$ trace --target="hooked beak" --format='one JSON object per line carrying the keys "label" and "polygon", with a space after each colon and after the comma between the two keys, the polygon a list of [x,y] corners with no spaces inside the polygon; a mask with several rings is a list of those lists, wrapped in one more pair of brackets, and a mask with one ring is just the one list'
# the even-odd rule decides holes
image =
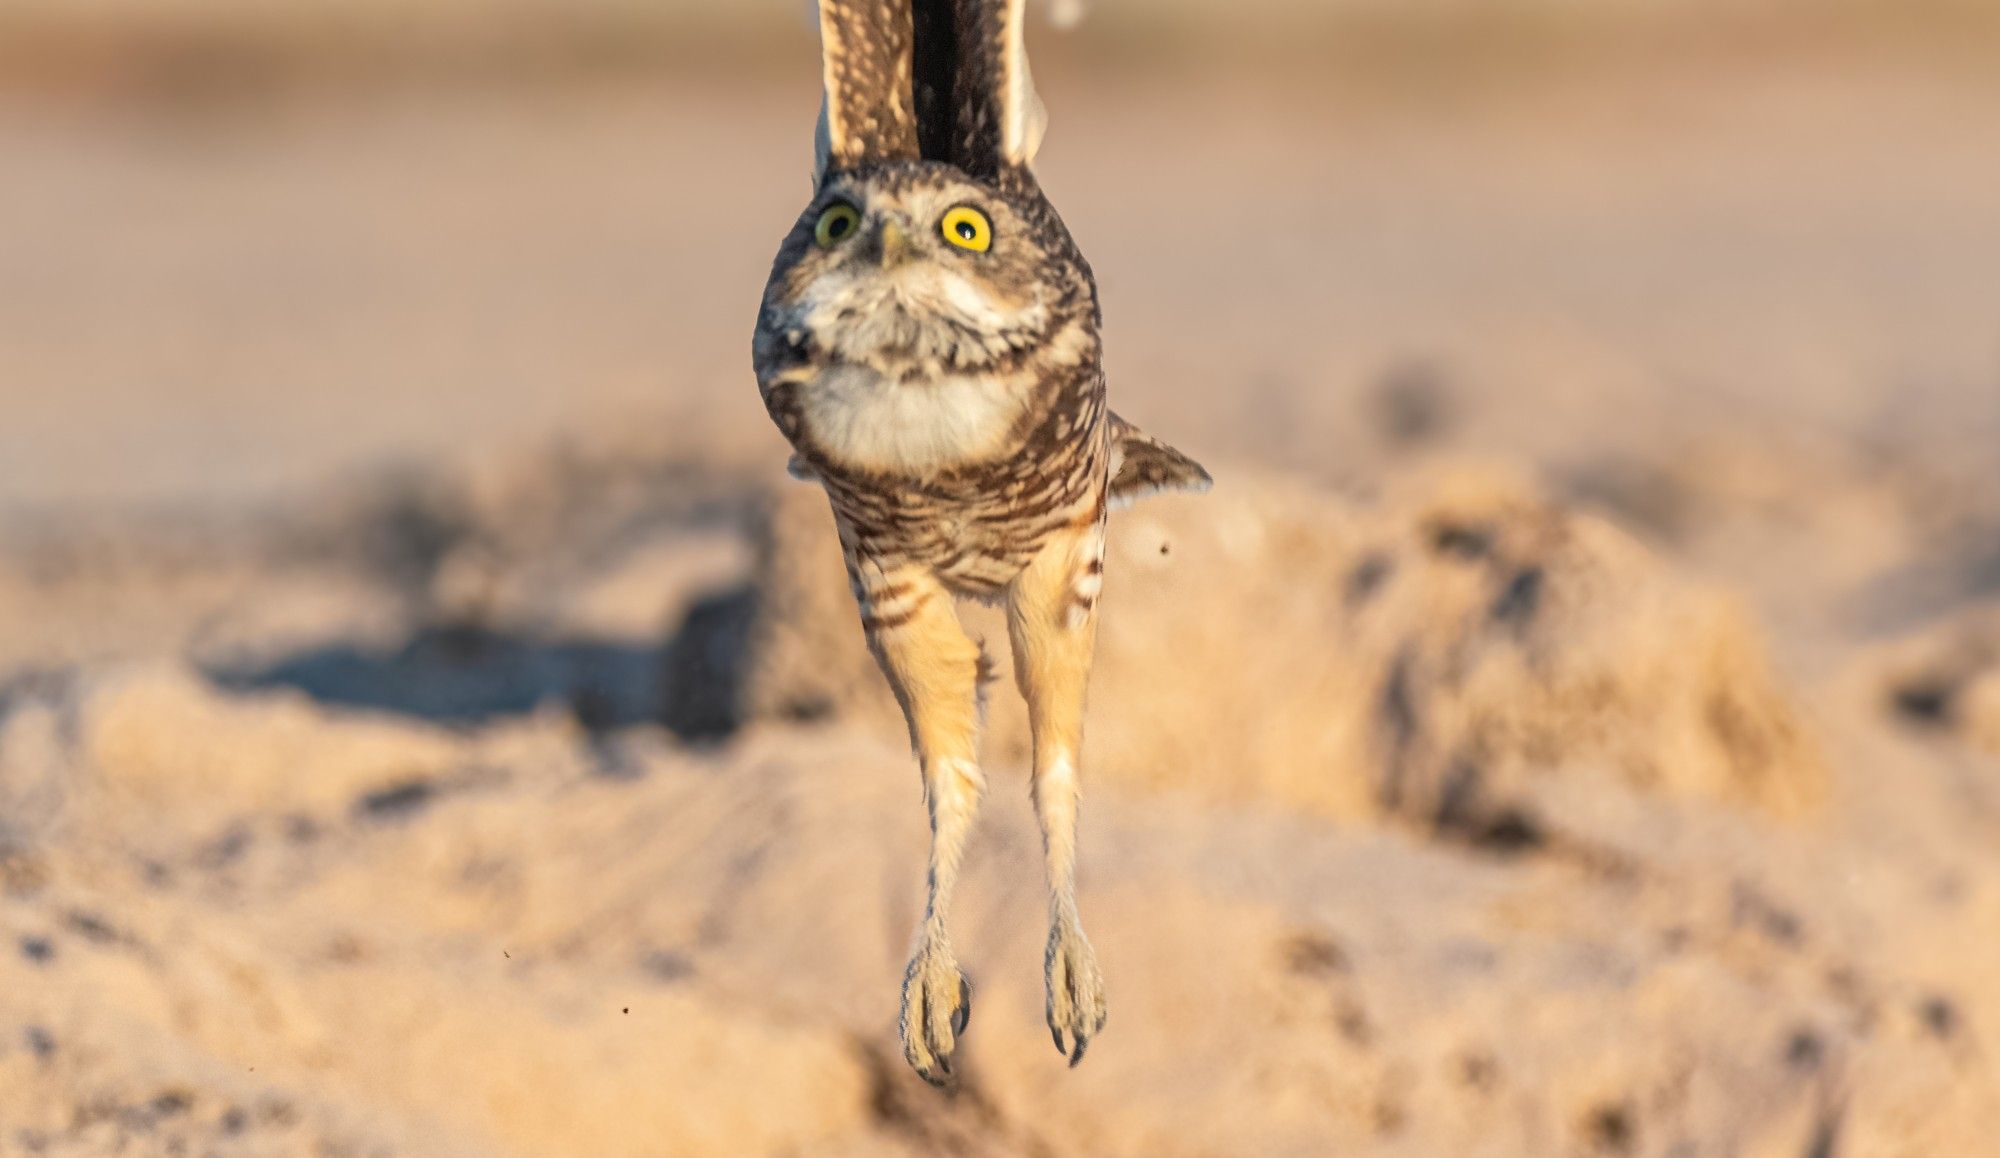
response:
{"label": "hooked beak", "polygon": [[908,237],[894,220],[885,220],[881,226],[879,234],[880,263],[883,268],[890,268],[901,263],[916,253]]}

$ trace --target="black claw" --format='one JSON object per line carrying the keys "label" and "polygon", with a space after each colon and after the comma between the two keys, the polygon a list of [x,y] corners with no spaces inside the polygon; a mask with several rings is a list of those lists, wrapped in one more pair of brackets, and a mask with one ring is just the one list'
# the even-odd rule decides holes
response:
{"label": "black claw", "polygon": [[906,1050],[906,1061],[914,1073],[927,1083],[936,1086],[942,1086],[943,1082],[931,1069],[919,1063],[915,1054]]}
{"label": "black claw", "polygon": [[959,991],[959,1006],[954,1012],[952,1022],[955,1035],[963,1035],[969,1022],[971,1000],[969,984],[965,978],[961,977]]}
{"label": "black claw", "polygon": [[1075,1048],[1069,1059],[1069,1068],[1074,1069],[1083,1059],[1090,1037],[1080,1033],[1076,1037],[1076,1043]]}
{"label": "black claw", "polygon": [[1066,1056],[1069,1051],[1064,1039],[1064,1035],[1061,1029],[1051,1023],[1050,1030],[1055,1047],[1059,1053]]}

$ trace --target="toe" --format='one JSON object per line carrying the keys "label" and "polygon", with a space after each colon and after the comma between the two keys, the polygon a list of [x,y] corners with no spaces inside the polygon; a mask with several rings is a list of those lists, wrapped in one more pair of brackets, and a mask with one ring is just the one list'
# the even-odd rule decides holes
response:
{"label": "toe", "polygon": [[1054,934],[1047,963],[1047,1017],[1053,1043],[1072,1068],[1080,1063],[1090,1043],[1103,1027],[1106,1017],[1102,981],[1088,943],[1082,940],[1080,934],[1058,929]]}
{"label": "toe", "polygon": [[925,1004],[925,1027],[928,1046],[947,1075],[950,1071],[950,1061],[956,1047],[956,1030],[959,1023],[959,1010],[950,1003],[943,992],[933,989],[927,996]]}
{"label": "toe", "polygon": [[907,1062],[918,1075],[935,1086],[946,1086],[953,1077],[952,1062],[958,1039],[969,1019],[970,989],[968,980],[952,966],[938,968],[929,962],[914,964],[906,981],[901,1029]]}
{"label": "toe", "polygon": [[934,1086],[944,1086],[948,1073],[926,1049],[913,1040],[905,1040],[905,1057],[912,1070],[924,1081]]}
{"label": "toe", "polygon": [[942,1085],[945,1076],[938,1057],[932,1050],[921,1022],[922,1010],[912,1010],[907,1013],[902,1030],[905,1058],[910,1067],[917,1075],[933,1085]]}

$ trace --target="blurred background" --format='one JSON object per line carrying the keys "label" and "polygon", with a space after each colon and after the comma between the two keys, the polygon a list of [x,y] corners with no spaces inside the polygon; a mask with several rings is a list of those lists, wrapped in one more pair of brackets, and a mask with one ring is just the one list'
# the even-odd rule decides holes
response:
{"label": "blurred background", "polygon": [[1100,278],[1113,405],[1211,466],[1217,491],[1121,515],[1094,707],[1083,901],[1113,989],[1110,1030],[1073,1075],[1041,1042],[1039,883],[1012,692],[995,689],[992,791],[957,936],[980,997],[958,1090],[938,1096],[901,1069],[895,992],[920,898],[923,827],[913,768],[864,654],[814,493],[790,486],[749,370],[749,331],[773,251],[807,197],[819,64],[811,5],[794,0],[9,0],[0,19],[0,1153],[137,1153],[1988,1154],[2000,1107],[2000,389],[2000,7],[1989,0],[1056,0],[1033,9],[1029,40],[1051,127],[1037,170]]}

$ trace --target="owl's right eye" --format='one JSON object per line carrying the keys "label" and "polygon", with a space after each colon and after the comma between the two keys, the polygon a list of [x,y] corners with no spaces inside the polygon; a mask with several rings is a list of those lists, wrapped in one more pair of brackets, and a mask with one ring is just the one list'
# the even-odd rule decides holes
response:
{"label": "owl's right eye", "polygon": [[852,234],[860,222],[860,213],[855,207],[844,202],[837,202],[825,209],[819,217],[815,227],[814,235],[817,242],[822,248],[829,248]]}

